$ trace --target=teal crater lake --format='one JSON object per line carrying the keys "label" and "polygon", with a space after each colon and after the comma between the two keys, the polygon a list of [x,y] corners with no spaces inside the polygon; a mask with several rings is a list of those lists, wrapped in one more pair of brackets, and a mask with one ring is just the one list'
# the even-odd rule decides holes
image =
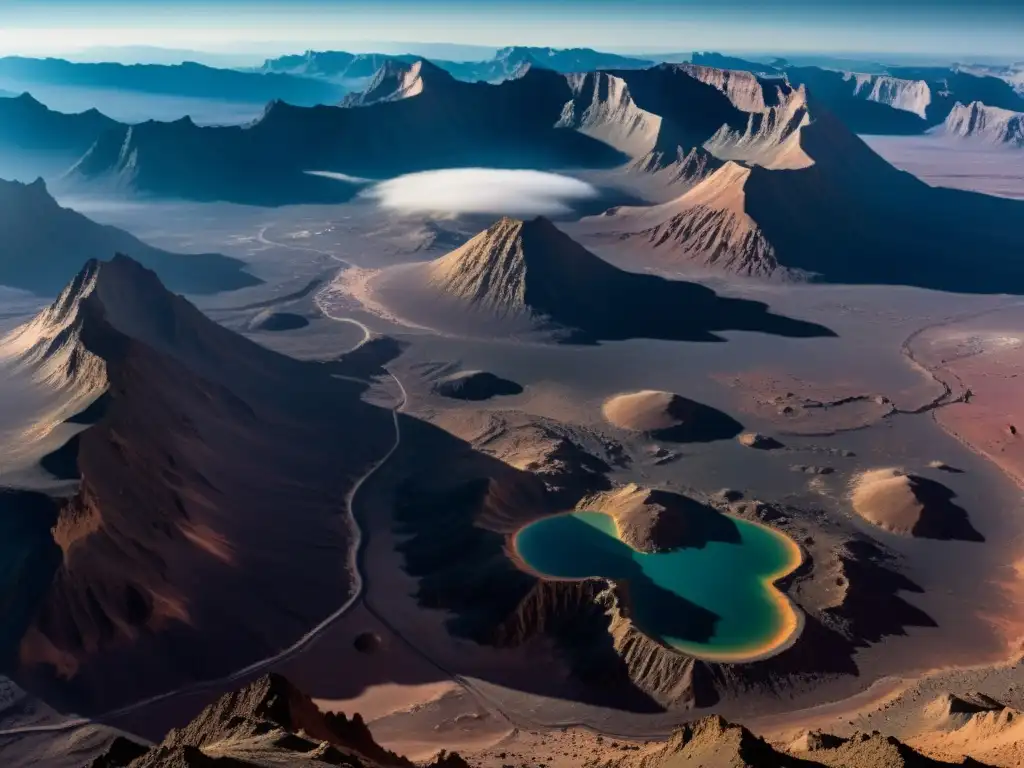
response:
{"label": "teal crater lake", "polygon": [[627,586],[629,618],[641,632],[666,645],[693,656],[716,661],[742,661],[763,658],[788,646],[799,632],[803,622],[797,610],[774,583],[798,567],[802,558],[799,547],[788,536],[758,524],[720,513],[711,532],[701,531],[694,538],[695,545],[657,553],[639,552],[621,540],[614,517],[601,512],[583,511],[540,519],[522,528],[514,538],[515,551],[526,566],[544,578],[574,580],[602,577]]}

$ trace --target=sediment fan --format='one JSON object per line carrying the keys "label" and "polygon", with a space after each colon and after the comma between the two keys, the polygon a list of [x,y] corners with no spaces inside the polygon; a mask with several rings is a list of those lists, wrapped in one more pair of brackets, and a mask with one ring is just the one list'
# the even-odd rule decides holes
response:
{"label": "sediment fan", "polygon": [[463,311],[467,323],[473,318],[498,324],[507,323],[509,329],[545,331],[565,341],[588,342],[605,339],[641,338],[715,340],[714,330],[750,330],[789,336],[817,336],[831,333],[823,327],[771,314],[762,303],[720,297],[705,286],[620,270],[583,248],[548,220],[540,216],[528,222],[505,217],[456,250],[432,262],[383,273],[382,294],[408,298],[429,316],[436,308],[436,317]]}
{"label": "sediment fan", "polygon": [[[330,365],[305,364],[272,352],[213,322],[182,297],[168,293],[154,273],[122,255],[108,262],[89,262],[53,305],[0,342],[0,360],[31,376],[35,385],[67,399],[84,429],[60,454],[80,478],[76,494],[56,502],[51,539],[34,557],[53,565],[40,579],[38,600],[17,633],[15,646],[2,649],[7,669],[25,688],[81,712],[104,711],[203,678],[215,677],[280,651],[341,606],[354,587],[342,564],[349,558],[351,530],[345,523],[343,499],[354,481],[390,449],[395,433],[390,411],[362,403],[360,385],[331,376]],[[348,429],[359,431],[359,441],[344,436]]]}

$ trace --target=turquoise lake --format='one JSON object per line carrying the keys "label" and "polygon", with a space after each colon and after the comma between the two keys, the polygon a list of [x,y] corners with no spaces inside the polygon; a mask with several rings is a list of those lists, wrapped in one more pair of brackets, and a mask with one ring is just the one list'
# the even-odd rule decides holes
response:
{"label": "turquoise lake", "polygon": [[795,568],[793,545],[781,535],[754,523],[718,514],[712,531],[702,531],[695,545],[661,553],[649,554],[636,551],[619,539],[613,518],[600,512],[578,512],[539,520],[523,528],[516,536],[516,549],[523,560],[538,573],[559,579],[582,579],[599,576],[627,583],[633,623],[644,633],[682,651],[707,658],[754,657],[778,647],[794,628],[794,610],[770,582]]}

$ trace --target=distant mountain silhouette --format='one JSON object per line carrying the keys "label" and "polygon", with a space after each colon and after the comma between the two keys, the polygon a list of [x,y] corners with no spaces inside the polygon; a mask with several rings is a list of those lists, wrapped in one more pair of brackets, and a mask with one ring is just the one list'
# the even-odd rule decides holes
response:
{"label": "distant mountain silhouette", "polygon": [[[791,83],[805,85],[819,100],[854,132],[862,134],[903,135],[921,134],[930,126],[923,113],[930,101],[930,89],[923,83],[876,75],[858,75],[812,67],[788,67],[785,74]],[[904,109],[893,105],[909,93],[915,94],[908,100],[912,109]]]}
{"label": "distant mountain silhouette", "polygon": [[815,98],[856,133],[910,135],[923,133],[928,128],[942,123],[958,101],[965,104],[975,101],[1003,109],[1024,111],[1024,97],[1003,79],[954,67],[908,67],[872,65],[863,70],[855,69],[862,61],[821,58],[822,64],[811,64],[807,57],[797,57],[798,61],[809,62],[800,65],[779,58],[770,65],[716,53],[693,53],[692,64],[717,69],[745,71],[761,76],[783,77],[793,86],[807,86]]}
{"label": "distant mountain silhouette", "polygon": [[778,73],[779,69],[773,65],[709,51],[705,52],[694,51],[690,58],[690,62],[695,65],[719,69],[745,71],[760,74],[771,74]]}
{"label": "distant mountain silhouette", "polygon": [[[493,82],[509,77],[524,64],[541,67],[563,73],[576,73],[610,69],[638,69],[651,66],[654,62],[650,60],[597,51],[587,48],[562,49],[547,47],[536,47],[514,46],[500,49],[492,61],[482,63],[473,73],[473,78]],[[457,75],[467,79],[471,76],[468,72],[457,73],[453,71]]]}
{"label": "distant mountain silhouette", "polygon": [[1002,78],[969,72],[959,68],[931,67],[889,67],[889,73],[895,77],[925,81],[932,92],[932,101],[928,111],[928,121],[933,124],[942,122],[957,102],[964,103],[979,101],[992,107],[1017,111],[1024,111],[1024,94],[1019,93]]}
{"label": "distant mountain silhouette", "polygon": [[266,60],[259,71],[267,73],[276,73],[333,79],[342,82],[360,81],[373,77],[381,68],[390,63],[411,64],[422,57],[411,55],[393,55],[374,53],[355,54],[342,51],[310,51],[301,54],[287,55]]}
{"label": "distant mountain silhouette", "polygon": [[789,67],[785,69],[786,77],[794,84],[805,84],[818,100],[857,134],[917,134],[943,122],[957,102],[966,103],[981,101],[990,106],[1019,111],[1024,110],[1024,99],[1008,84],[999,78],[969,74],[953,69],[892,67],[887,75],[869,75],[827,70],[816,67]]}
{"label": "distant mountain silhouette", "polygon": [[11,98],[0,98],[0,149],[12,149],[76,155],[81,155],[105,132],[120,126],[116,121],[103,115],[96,110],[91,110],[78,114],[67,114],[51,110],[27,93]]}
{"label": "distant mountain silhouette", "polygon": [[157,271],[173,290],[191,293],[209,293],[235,289],[260,283],[258,279],[243,270],[243,262],[217,254],[185,255],[172,254],[147,245],[123,230],[98,224],[79,213],[60,206],[48,192],[42,179],[30,184],[0,180],[0,284],[32,291],[44,295],[55,295],[65,283],[67,274],[75,273],[87,259],[112,256],[116,253],[128,254]]}
{"label": "distant mountain silhouette", "polygon": [[37,84],[118,90],[142,93],[223,100],[233,102],[264,103],[273,99],[283,99],[295,104],[310,105],[336,102],[344,91],[334,84],[281,74],[247,72],[209,67],[194,63],[171,65],[127,65],[111,63],[77,63],[55,58],[41,59],[18,57],[0,58],[0,81],[17,83],[21,88]]}
{"label": "distant mountain silhouette", "polygon": [[[600,69],[623,68],[642,68],[654,64],[652,60],[596,51],[588,48],[561,49],[546,47],[513,46],[500,49],[493,58],[481,61],[448,61],[440,59],[430,59],[434,65],[467,82],[481,81],[495,83],[514,77],[524,66],[537,66],[563,73],[583,72]],[[383,66],[391,62],[408,65],[424,57],[407,54],[397,55],[377,54],[354,54],[341,51],[308,51],[304,54],[284,56],[266,60],[259,71],[292,74],[330,79],[360,88]]]}
{"label": "distant mountain silhouette", "polygon": [[357,109],[301,108],[274,101],[257,121],[245,127],[200,127],[187,120],[170,123],[147,123],[108,133],[97,142],[70,173],[72,179],[101,180],[144,193],[198,199],[263,204],[346,200],[358,189],[340,181],[307,175],[306,171],[330,171],[357,177],[379,178],[437,168],[473,166],[539,168],[614,166],[627,160],[621,153],[593,138],[555,127],[556,119],[573,95],[564,75],[533,68],[522,77],[495,86],[437,77],[417,95],[395,101],[388,100]]}

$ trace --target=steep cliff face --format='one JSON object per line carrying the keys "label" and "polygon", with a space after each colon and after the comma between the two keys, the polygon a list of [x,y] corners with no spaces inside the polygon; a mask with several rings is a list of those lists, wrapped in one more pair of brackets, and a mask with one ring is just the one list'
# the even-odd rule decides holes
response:
{"label": "steep cliff face", "polygon": [[367,86],[363,91],[346,95],[340,105],[344,107],[360,107],[380,103],[396,101],[421,95],[428,83],[436,83],[440,86],[453,79],[448,73],[429,62],[422,59],[410,62],[395,60],[388,60],[377,70]]}
{"label": "steep cliff face", "polygon": [[981,142],[998,146],[1024,148],[1024,112],[1016,112],[987,106],[978,101],[965,105],[958,102],[945,120],[941,132],[947,136]]}
{"label": "steep cliff face", "polygon": [[803,129],[812,122],[805,88],[779,90],[779,103],[758,112],[752,112],[747,118],[746,124],[740,131],[725,125],[705,143],[704,147],[719,159],[733,160],[777,170],[790,170],[808,167],[816,161],[809,155],[801,140]]}
{"label": "steep cliff face", "polygon": [[632,158],[644,156],[653,149],[662,128],[662,118],[637,106],[630,93],[627,83],[621,78],[605,72],[567,75],[567,79],[573,92],[573,99],[566,104],[556,127],[571,128],[598,139]]}
{"label": "steep cliff face", "polygon": [[690,64],[679,66],[690,75],[724,93],[737,108],[745,112],[760,112],[775,104],[777,100],[777,88],[785,82],[780,78],[770,78],[760,77],[749,71],[742,71]]}
{"label": "steep cliff face", "polygon": [[750,168],[734,162],[727,162],[718,170],[677,199],[661,205],[643,208],[621,208],[613,210],[601,224],[618,232],[623,240],[646,244],[663,262],[677,261],[748,276],[770,277],[787,275],[775,255],[774,249],[746,210],[746,188],[751,172]]}
{"label": "steep cliff face", "polygon": [[924,119],[928,117],[928,109],[932,100],[932,93],[929,84],[922,80],[910,80],[889,76],[852,73],[844,73],[845,79],[853,85],[852,95],[857,98],[861,98],[889,106],[893,108],[913,113]]}

